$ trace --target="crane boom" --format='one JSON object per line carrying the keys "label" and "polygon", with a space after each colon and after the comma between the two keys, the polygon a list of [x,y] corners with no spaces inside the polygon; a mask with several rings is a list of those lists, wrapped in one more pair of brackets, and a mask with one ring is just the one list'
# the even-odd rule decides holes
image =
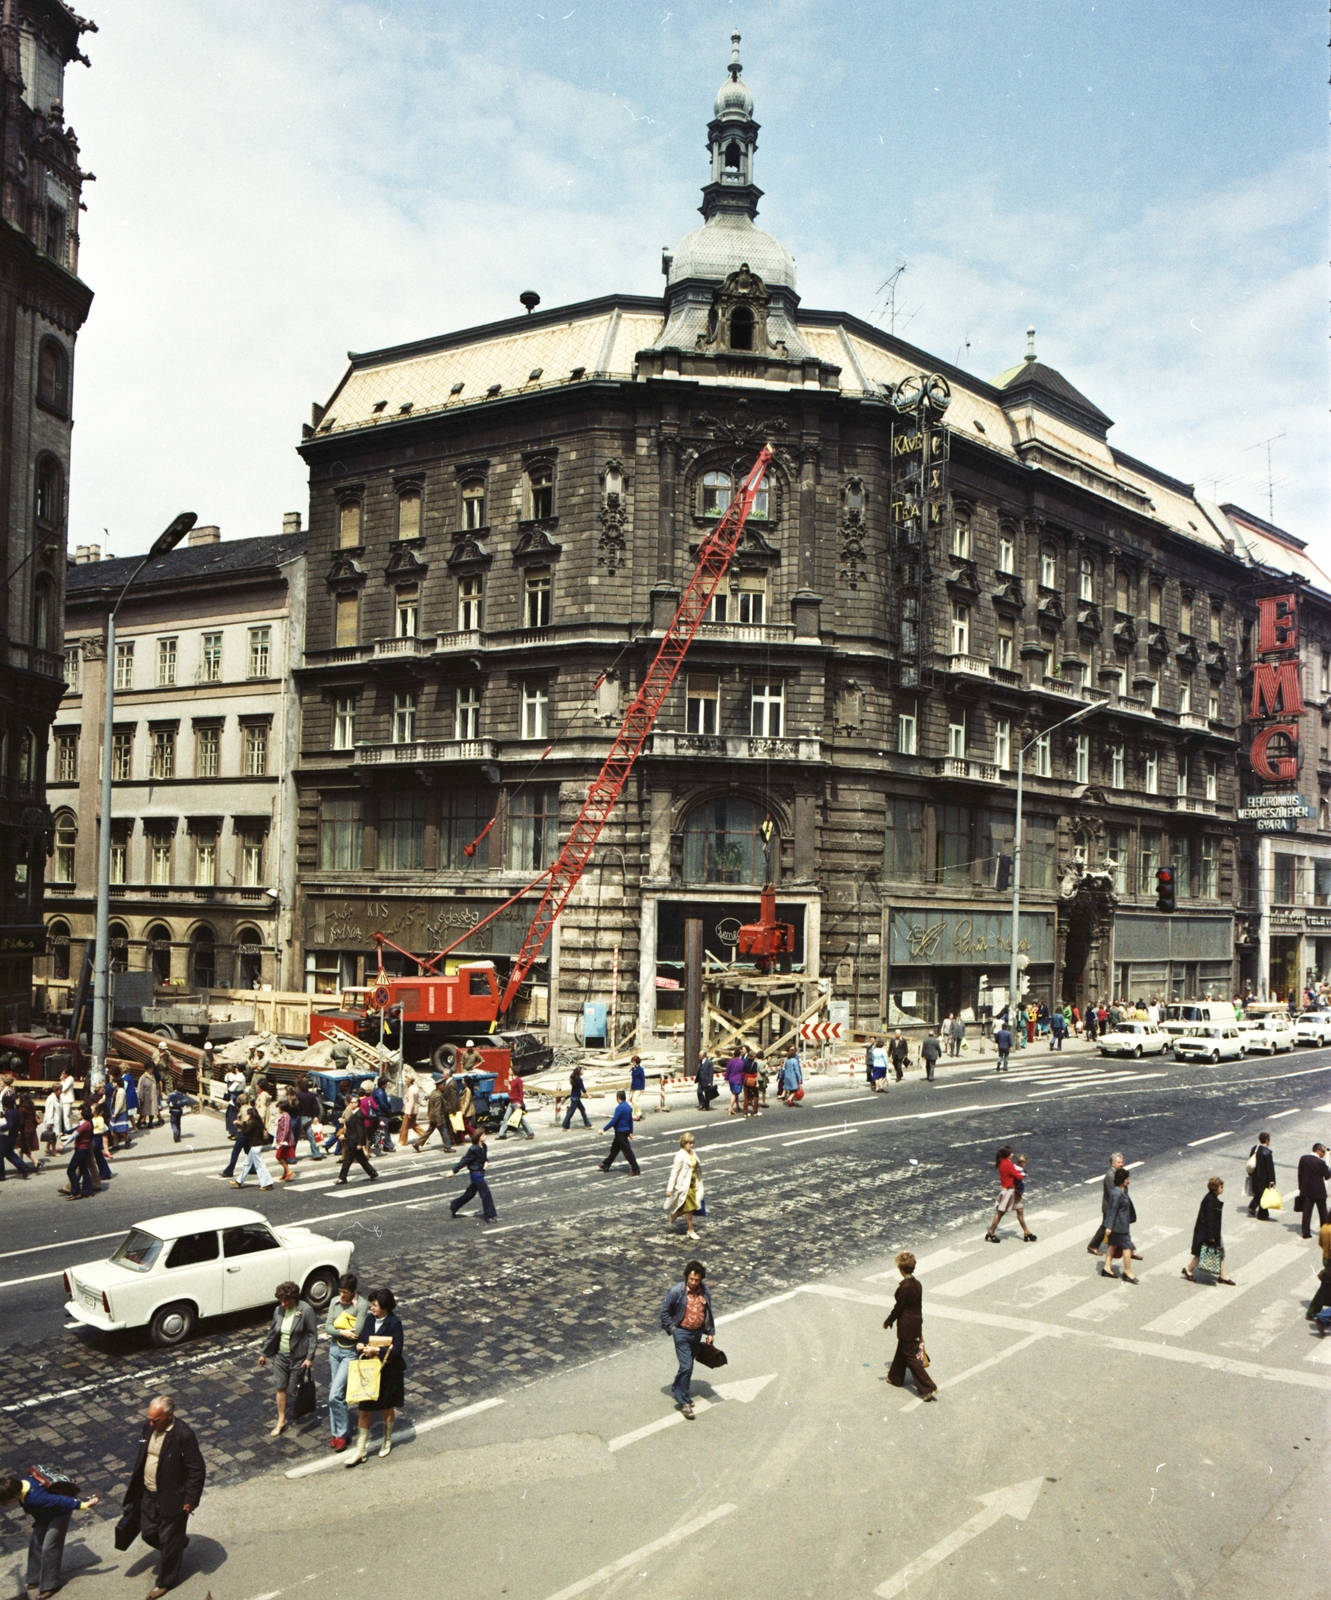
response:
{"label": "crane boom", "polygon": [[727,572],[772,456],[771,446],[765,444],[733,503],[700,547],[696,567],[639,690],[629,707],[615,740],[560,853],[549,870],[547,884],[512,969],[499,1006],[500,1014],[506,1013],[582,873],[651,731],[716,591]]}

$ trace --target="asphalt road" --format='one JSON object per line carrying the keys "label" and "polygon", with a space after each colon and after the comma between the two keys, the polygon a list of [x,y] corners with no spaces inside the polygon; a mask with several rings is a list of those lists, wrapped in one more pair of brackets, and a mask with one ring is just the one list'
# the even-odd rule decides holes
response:
{"label": "asphalt road", "polygon": [[[679,1275],[686,1246],[666,1233],[660,1198],[680,1131],[694,1129],[706,1173],[709,1216],[700,1223],[710,1280],[731,1307],[756,1303],[937,1235],[979,1238],[994,1195],[993,1148],[1007,1140],[1029,1155],[1031,1215],[1069,1203],[1092,1207],[1109,1149],[1120,1148],[1148,1180],[1207,1145],[1246,1152],[1259,1126],[1270,1125],[1284,1187],[1306,1142],[1282,1139],[1282,1119],[1310,1111],[1323,1139],[1331,1134],[1331,1051],[1307,1051],[1210,1067],[1114,1062],[1038,1048],[1023,1052],[1003,1078],[989,1066],[947,1065],[933,1086],[914,1074],[882,1097],[845,1078],[816,1082],[802,1108],[789,1110],[775,1101],[757,1122],[685,1109],[648,1116],[636,1141],[643,1177],[595,1170],[608,1139],[537,1120],[537,1140],[497,1145],[490,1170],[501,1225],[483,1230],[477,1209],[453,1222],[444,1206],[462,1187],[442,1153],[385,1158],[380,1182],[333,1187],[331,1165],[301,1164],[298,1182],[239,1195],[217,1177],[224,1154],[197,1147],[221,1129],[204,1117],[186,1119],[194,1139],[158,1158],[123,1161],[101,1195],[74,1205],[56,1197],[57,1176],[4,1185],[0,1293],[9,1347],[0,1419],[17,1463],[52,1455],[97,1491],[112,1495],[145,1398],[168,1387],[202,1438],[215,1486],[322,1458],[324,1413],[273,1443],[267,1378],[252,1365],[267,1313],[217,1320],[180,1351],[156,1351],[138,1337],[101,1338],[64,1323],[60,1268],[107,1253],[129,1224],[160,1212],[235,1202],[354,1241],[361,1281],[391,1284],[408,1328],[407,1420],[481,1400],[630,1347],[653,1330],[662,1290]],[[1226,1165],[1232,1216],[1242,1188],[1242,1163]],[[1146,1226],[1155,1223],[1139,1181],[1134,1196]],[[11,1517],[1,1526],[11,1547],[22,1527]],[[142,1141],[136,1156],[164,1143],[157,1132]]]}

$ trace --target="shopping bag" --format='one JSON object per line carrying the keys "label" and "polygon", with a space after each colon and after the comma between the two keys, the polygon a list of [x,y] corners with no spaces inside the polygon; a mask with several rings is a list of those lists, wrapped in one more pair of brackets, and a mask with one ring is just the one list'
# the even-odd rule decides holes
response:
{"label": "shopping bag", "polygon": [[464,1130],[464,1120],[461,1113],[449,1114],[449,1123],[453,1132],[461,1134]]}
{"label": "shopping bag", "polygon": [[297,1419],[310,1415],[315,1411],[317,1402],[316,1384],[309,1369],[302,1368],[297,1384],[294,1400],[294,1414]]}
{"label": "shopping bag", "polygon": [[1259,1208],[1270,1211],[1283,1209],[1282,1195],[1274,1185],[1269,1185],[1259,1200]]}
{"label": "shopping bag", "polygon": [[378,1400],[381,1374],[381,1363],[376,1359],[366,1360],[362,1359],[348,1363],[347,1401],[350,1406]]}
{"label": "shopping bag", "polygon": [[704,1366],[711,1368],[718,1368],[728,1364],[728,1359],[724,1353],[713,1344],[709,1344],[699,1341],[696,1352],[696,1360]]}
{"label": "shopping bag", "polygon": [[521,1127],[524,1115],[524,1106],[512,1106],[508,1126],[512,1129],[516,1129]]}
{"label": "shopping bag", "polygon": [[1212,1245],[1203,1245],[1199,1253],[1199,1265],[1202,1269],[1211,1274],[1218,1274],[1223,1264],[1223,1260],[1219,1247]]}

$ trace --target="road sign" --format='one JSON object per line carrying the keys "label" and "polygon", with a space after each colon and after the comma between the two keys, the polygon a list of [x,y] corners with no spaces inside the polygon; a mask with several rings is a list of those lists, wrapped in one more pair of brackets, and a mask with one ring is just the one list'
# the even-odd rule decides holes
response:
{"label": "road sign", "polygon": [[843,1027],[841,1023],[825,1022],[807,1022],[801,1025],[800,1034],[802,1040],[808,1042],[823,1042],[840,1041],[843,1037]]}
{"label": "road sign", "polygon": [[390,991],[385,985],[379,985],[372,990],[371,999],[373,1006],[379,1009],[384,1009],[390,1002]]}

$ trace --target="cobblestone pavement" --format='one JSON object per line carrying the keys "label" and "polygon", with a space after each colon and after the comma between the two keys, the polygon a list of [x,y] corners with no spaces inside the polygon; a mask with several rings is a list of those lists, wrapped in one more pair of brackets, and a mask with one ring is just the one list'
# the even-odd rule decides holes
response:
{"label": "cobblestone pavement", "polygon": [[[909,1082],[884,1098],[866,1095],[812,1115],[773,1104],[762,1121],[743,1123],[719,1115],[698,1138],[707,1177],[708,1214],[700,1247],[668,1235],[661,1206],[667,1164],[688,1114],[649,1117],[640,1146],[644,1176],[597,1172],[593,1160],[605,1147],[592,1136],[546,1130],[493,1177],[503,1227],[484,1233],[475,1218],[450,1219],[444,1205],[462,1182],[446,1176],[415,1198],[356,1215],[360,1191],[340,1190],[334,1204],[353,1208],[326,1230],[354,1238],[361,1284],[391,1283],[406,1325],[408,1371],[403,1424],[592,1360],[655,1330],[661,1296],[694,1249],[704,1258],[721,1312],[951,1229],[977,1230],[991,1207],[993,1146],[1009,1139],[1031,1155],[1031,1212],[1076,1192],[1083,1202],[1111,1147],[1136,1160],[1166,1159],[1198,1137],[1252,1126],[1286,1106],[1319,1106],[1331,1086],[1331,1057],[1304,1055],[1267,1067],[1251,1061],[1217,1073],[1183,1072],[1061,1091],[986,1077],[940,1089]],[[271,1376],[253,1365],[268,1315],[214,1322],[194,1343],[174,1352],[68,1330],[8,1347],[2,1408],[6,1466],[56,1463],[103,1499],[102,1514],[115,1516],[144,1407],[154,1393],[167,1389],[201,1440],[212,1485],[321,1456],[327,1449],[326,1408],[272,1441]],[[10,1551],[26,1541],[26,1519],[10,1511],[0,1523],[0,1543]],[[1149,1185],[1137,1185],[1133,1197],[1149,1224]],[[322,1354],[316,1368],[322,1400],[328,1371]],[[1232,1191],[1242,1190],[1242,1172],[1226,1174]],[[212,1189],[186,1204],[217,1203]],[[1298,1156],[1277,1146],[1282,1169]]]}

